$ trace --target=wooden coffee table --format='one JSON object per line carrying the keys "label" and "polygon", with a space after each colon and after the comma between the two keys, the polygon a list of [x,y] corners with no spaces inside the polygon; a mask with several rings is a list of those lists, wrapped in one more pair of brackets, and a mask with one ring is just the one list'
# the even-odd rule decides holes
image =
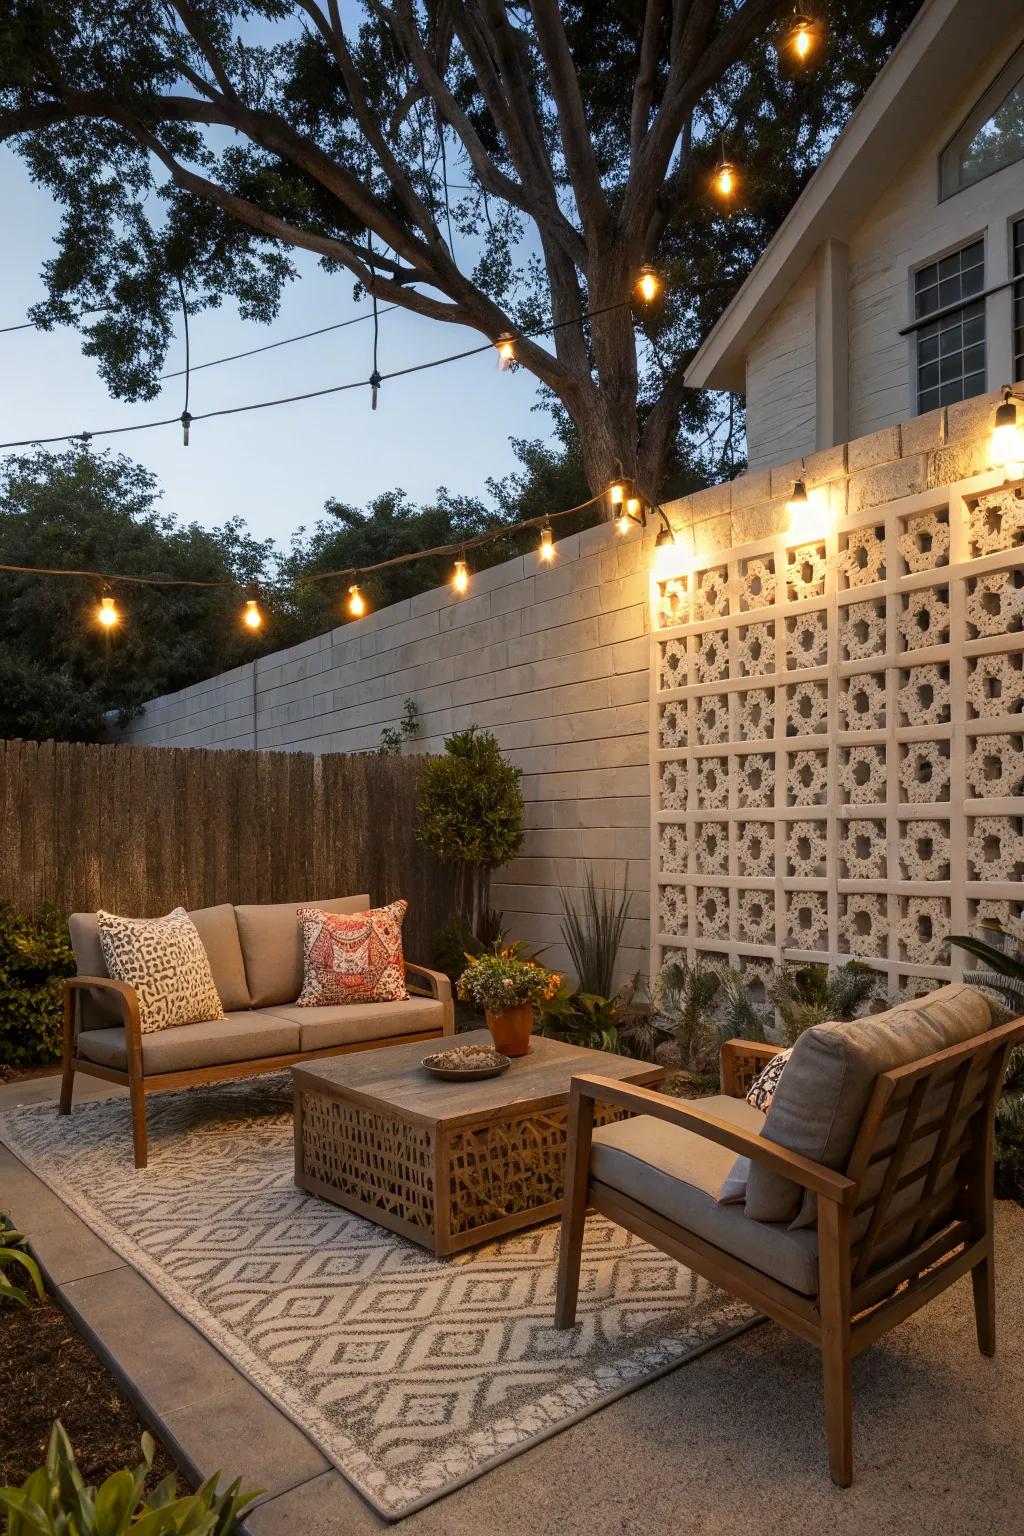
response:
{"label": "wooden coffee table", "polygon": [[[569,1086],[574,1073],[593,1072],[630,1084],[654,1085],[665,1075],[659,1066],[534,1036],[528,1056],[515,1058],[507,1072],[496,1078],[464,1083],[435,1080],[420,1065],[435,1046],[422,1042],[328,1058],[294,1067],[295,1182],[302,1188],[383,1225],[443,1256],[559,1215],[563,1193]],[[457,1044],[491,1043],[486,1029],[457,1036]],[[621,1111],[597,1105],[597,1123],[620,1118]]]}

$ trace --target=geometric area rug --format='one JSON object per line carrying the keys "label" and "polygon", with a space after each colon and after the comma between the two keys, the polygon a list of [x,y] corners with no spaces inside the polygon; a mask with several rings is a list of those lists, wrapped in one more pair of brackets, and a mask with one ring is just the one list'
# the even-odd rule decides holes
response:
{"label": "geometric area rug", "polygon": [[276,1074],[253,1080],[149,1096],[150,1164],[144,1171],[133,1168],[128,1099],[87,1102],[62,1119],[51,1105],[22,1107],[0,1117],[0,1136],[37,1175],[289,1417],[385,1519],[399,1519],[751,1325],[752,1311],[606,1219],[592,1214],[587,1222],[577,1326],[563,1332],[553,1329],[558,1227],[551,1222],[452,1257],[437,1258],[399,1236],[294,1187],[290,1075]]}

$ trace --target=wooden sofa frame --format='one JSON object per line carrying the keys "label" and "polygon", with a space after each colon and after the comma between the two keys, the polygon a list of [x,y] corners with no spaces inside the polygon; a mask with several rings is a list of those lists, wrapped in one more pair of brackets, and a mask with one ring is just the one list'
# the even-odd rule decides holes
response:
{"label": "wooden sofa frame", "polygon": [[[147,1093],[233,1079],[288,1067],[300,1062],[353,1052],[440,1038],[454,1033],[454,1012],[450,1000],[441,997],[438,973],[405,961],[406,987],[411,994],[431,997],[448,1003],[442,1028],[305,1051],[179,1071],[147,1075],[144,1070],[138,997],[132,985],[106,977],[74,976],[63,981],[62,1083],[59,1104],[60,1114],[70,1113],[76,1071],[127,1087],[130,1098],[134,1159],[137,1169],[147,1166],[148,1146],[145,1099]],[[80,1026],[78,994],[91,988],[114,994],[119,1002],[125,1035],[126,1070],[105,1066],[78,1055],[77,1042]]]}
{"label": "wooden sofa frame", "polygon": [[[837,1172],[715,1117],[696,1106],[594,1075],[578,1075],[572,1082],[555,1326],[568,1329],[575,1321],[586,1210],[592,1207],[811,1343],[821,1351],[829,1463],[833,1481],[843,1488],[853,1481],[851,1360],[969,1271],[972,1277],[978,1346],[985,1356],[995,1352],[993,1249],[993,1143],[995,1110],[1011,1048],[1024,1038],[1024,1019],[1017,1019],[878,1078],[845,1172]],[[818,1196],[818,1295],[814,1299],[786,1286],[590,1175],[594,1106],[597,1101],[637,1114],[653,1116],[706,1138],[785,1177]],[[778,1047],[733,1040],[722,1046],[722,1092],[737,1098]],[[903,1172],[914,1144],[935,1137],[934,1148],[915,1170]],[[861,1193],[872,1166],[887,1162],[877,1194]],[[942,1113],[920,1113],[930,1092],[949,1092]],[[888,1116],[898,1128],[891,1152],[880,1146],[880,1132]],[[893,1198],[920,1185],[907,1208],[891,1215]],[[867,1217],[865,1229],[854,1242],[850,1227]],[[891,1253],[873,1266],[872,1257],[884,1245]],[[906,1242],[893,1258],[890,1245]]]}

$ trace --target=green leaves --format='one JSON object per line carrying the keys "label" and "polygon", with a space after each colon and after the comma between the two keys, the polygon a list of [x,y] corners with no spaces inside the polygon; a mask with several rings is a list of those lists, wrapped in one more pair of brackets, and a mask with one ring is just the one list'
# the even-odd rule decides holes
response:
{"label": "green leaves", "polygon": [[148,1433],[142,1436],[142,1460],[133,1470],[123,1469],[111,1475],[97,1490],[86,1485],[77,1466],[72,1446],[59,1420],[53,1425],[44,1466],[34,1471],[21,1487],[0,1487],[0,1508],[6,1512],[5,1536],[129,1536],[212,1536],[232,1536],[257,1492],[242,1492],[239,1479],[222,1492],[218,1489],[220,1473],[209,1478],[196,1493],[177,1494],[175,1477],[166,1479],[146,1497],[142,1492],[152,1467],[154,1444]]}
{"label": "green leaves", "polygon": [[37,1296],[41,1299],[45,1295],[41,1273],[35,1261],[27,1251],[26,1238],[9,1226],[6,1217],[0,1216],[0,1303],[13,1302],[28,1306],[29,1298],[27,1292],[18,1285],[7,1271],[12,1267],[22,1270],[26,1273]]}
{"label": "green leaves", "polygon": [[76,972],[67,926],[62,914],[52,905],[41,905],[32,917],[18,912],[8,903],[0,901],[0,1061],[16,1066],[31,1065],[56,1059],[60,1050],[62,1010],[61,978]]}
{"label": "green leaves", "polygon": [[633,895],[625,885],[620,892],[604,887],[597,891],[592,867],[588,865],[580,908],[564,887],[559,892],[563,913],[561,932],[576,971],[580,992],[608,998],[612,993],[614,969]]}
{"label": "green leaves", "polygon": [[445,753],[428,761],[423,777],[417,835],[443,862],[470,865],[489,871],[508,863],[519,851],[522,844],[523,797],[519,786],[521,771],[504,760],[494,734],[473,727],[445,739]]}

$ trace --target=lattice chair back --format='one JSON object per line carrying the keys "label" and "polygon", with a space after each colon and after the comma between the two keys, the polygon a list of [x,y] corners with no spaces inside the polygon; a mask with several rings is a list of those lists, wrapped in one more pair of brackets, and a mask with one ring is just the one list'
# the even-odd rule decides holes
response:
{"label": "lattice chair back", "polygon": [[962,1242],[970,1243],[984,1236],[991,1218],[993,1121],[1009,1053],[1024,1033],[1024,1020],[1016,1019],[907,1066],[884,1073],[878,1078],[846,1171],[860,1185],[852,1225],[851,1263],[854,1307],[871,1306]]}

